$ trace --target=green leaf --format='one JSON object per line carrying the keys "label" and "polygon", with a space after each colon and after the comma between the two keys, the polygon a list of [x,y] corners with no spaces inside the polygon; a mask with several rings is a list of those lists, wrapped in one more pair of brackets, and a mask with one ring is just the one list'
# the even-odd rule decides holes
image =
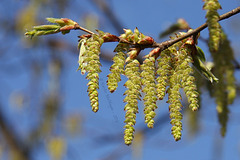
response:
{"label": "green leaf", "polygon": [[201,61],[205,62],[206,61],[204,52],[202,50],[200,47],[196,46],[197,52],[197,56],[199,57]]}
{"label": "green leaf", "polygon": [[218,78],[216,78],[207,66],[205,66],[203,62],[201,61],[205,59],[205,57],[202,51],[198,46],[197,48],[198,54],[193,54],[193,58],[194,62],[193,64],[195,67],[200,73],[202,75],[206,78],[212,83],[214,82],[218,82]]}

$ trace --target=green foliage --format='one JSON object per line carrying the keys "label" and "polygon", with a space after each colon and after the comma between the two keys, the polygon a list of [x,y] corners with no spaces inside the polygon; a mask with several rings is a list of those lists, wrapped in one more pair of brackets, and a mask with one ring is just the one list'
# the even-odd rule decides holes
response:
{"label": "green foliage", "polygon": [[[127,80],[124,85],[126,88],[124,101],[126,104],[124,108],[125,112],[125,125],[124,138],[125,144],[129,145],[133,142],[136,120],[136,115],[139,111],[138,106],[138,102],[142,99],[144,103],[145,122],[149,128],[153,128],[157,105],[157,100],[163,100],[167,93],[168,95],[169,110],[172,127],[172,135],[176,141],[181,140],[182,130],[182,97],[186,96],[190,110],[194,111],[198,110],[200,103],[200,79],[193,69],[195,68],[199,73],[212,83],[211,90],[216,101],[219,120],[222,126],[222,135],[224,135],[226,130],[227,117],[228,111],[227,106],[232,103],[236,96],[236,90],[234,74],[234,67],[232,63],[234,57],[229,43],[218,22],[219,18],[217,11],[221,7],[217,0],[205,0],[204,8],[207,12],[206,16],[209,29],[209,48],[214,61],[214,75],[206,65],[206,60],[203,52],[200,47],[196,46],[199,33],[195,33],[187,37],[182,37],[189,33],[181,32],[170,39],[175,40],[181,37],[182,39],[170,44],[171,40],[157,45],[154,39],[139,32],[137,28],[133,31],[129,29],[124,29],[124,34],[117,36],[99,30],[95,33],[83,28],[73,21],[65,18],[58,19],[52,18],[46,19],[55,25],[47,25],[35,26],[32,31],[27,32],[26,35],[33,36],[37,36],[61,32],[64,34],[77,29],[82,30],[90,34],[80,36],[78,47],[80,51],[78,60],[79,66],[78,70],[83,74],[87,73],[88,85],[88,93],[92,110],[97,113],[99,107],[98,96],[100,67],[101,65],[99,55],[102,44],[106,42],[118,42],[114,52],[116,51],[107,81],[108,88],[111,93],[116,90],[121,79],[121,75],[126,76]],[[164,35],[180,29],[186,30],[190,28],[184,20],[179,20],[177,24],[164,33]],[[154,48],[145,56],[142,65],[137,59],[140,52],[146,48]],[[228,56],[225,56],[227,52]]]}
{"label": "green foliage", "polygon": [[63,34],[69,33],[71,29],[75,29],[77,23],[69,19],[65,18],[57,19],[59,18],[46,18],[47,21],[51,23],[56,23],[53,25],[46,25],[34,26],[32,31],[29,31],[24,34],[32,37],[35,36],[45,35],[52,34],[60,32]]}

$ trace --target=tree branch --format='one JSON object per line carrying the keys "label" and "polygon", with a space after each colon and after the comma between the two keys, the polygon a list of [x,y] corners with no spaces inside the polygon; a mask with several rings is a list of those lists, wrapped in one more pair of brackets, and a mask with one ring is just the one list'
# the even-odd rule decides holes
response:
{"label": "tree branch", "polygon": [[[132,44],[134,46],[141,49],[142,50],[146,48],[159,48],[159,52],[160,52],[166,49],[176,43],[191,36],[197,35],[197,34],[209,26],[207,25],[209,24],[205,23],[203,24],[197,28],[177,38],[170,40],[159,43],[155,42],[155,41],[151,44],[144,45],[140,44]],[[233,10],[226,13],[220,16],[219,17],[219,21],[226,19],[230,17],[239,13],[240,11],[240,7],[238,7],[234,9]],[[108,39],[109,40],[105,42],[113,42],[120,41],[118,42],[128,43],[130,44],[132,43],[125,40],[115,36],[115,37]],[[93,32],[86,29],[82,27],[77,24],[75,27],[75,29],[79,29],[84,31],[90,34],[94,34]]]}
{"label": "tree branch", "polygon": [[[148,48],[153,48],[157,47],[161,49],[162,52],[164,50],[176,43],[180,41],[193,35],[195,35],[202,31],[203,30],[209,26],[207,25],[209,24],[205,23],[203,24],[197,28],[193,30],[178,38],[171,40],[165,41],[161,43],[155,43],[150,47]],[[240,7],[238,7],[234,9],[233,10],[228,12],[224,14],[219,17],[219,21],[226,19],[234,15],[239,13],[240,11]]]}
{"label": "tree branch", "polygon": [[[1,133],[3,136],[5,140],[11,151],[15,152],[11,154],[16,154],[18,156],[19,160],[30,160],[30,151],[26,144],[23,143],[14,131],[13,127],[12,127],[8,124],[4,115],[0,109],[0,127]],[[2,108],[2,105],[0,105],[0,108]]]}

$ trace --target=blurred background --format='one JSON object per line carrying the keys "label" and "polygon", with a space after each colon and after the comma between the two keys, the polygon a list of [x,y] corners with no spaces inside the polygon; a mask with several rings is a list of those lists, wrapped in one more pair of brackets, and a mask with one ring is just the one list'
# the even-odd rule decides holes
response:
{"label": "blurred background", "polygon": [[[168,105],[165,100],[158,102],[158,106],[155,126],[152,130],[146,127],[142,111],[143,103],[139,104],[140,112],[137,116],[135,139],[131,146],[126,146],[123,139],[124,113],[123,94],[125,90],[124,83],[126,79],[123,77],[116,92],[112,94],[107,90],[106,82],[113,55],[113,50],[116,44],[103,44],[101,56],[102,70],[100,77],[100,88],[99,92],[100,108],[96,114],[91,111],[87,90],[87,81],[81,73],[76,71],[78,67],[78,52],[77,48],[78,36],[85,33],[78,31],[73,31],[69,34],[64,35],[60,34],[36,37],[32,39],[23,35],[35,25],[46,24],[45,17],[69,18],[92,31],[99,29],[117,35],[123,33],[122,28],[129,28],[133,30],[136,26],[143,33],[152,37],[158,42],[168,40],[168,36],[160,40],[159,34],[165,30],[179,18],[184,18],[192,28],[196,28],[205,22],[205,15],[206,11],[202,10],[203,2],[199,0],[182,0],[149,0],[52,0],[0,0],[0,120],[0,159],[5,160],[123,160],[133,159],[138,160],[173,160],[178,159],[193,160],[235,160],[240,159],[240,111],[239,84],[240,80],[239,67],[237,67],[236,74],[238,89],[238,97],[229,108],[229,117],[226,136],[222,137],[220,133],[220,126],[218,121],[215,102],[204,87],[201,91],[201,109],[194,114],[184,110],[183,127],[183,135],[182,140],[175,142],[171,134],[171,127],[168,112]],[[220,22],[230,41],[237,61],[240,62],[240,14]],[[218,0],[223,7],[218,13],[223,14],[239,6],[240,0]],[[207,61],[212,61],[205,41],[208,37],[208,32],[206,28],[201,34],[199,45],[206,54]],[[150,50],[144,50],[141,56],[145,54]]]}

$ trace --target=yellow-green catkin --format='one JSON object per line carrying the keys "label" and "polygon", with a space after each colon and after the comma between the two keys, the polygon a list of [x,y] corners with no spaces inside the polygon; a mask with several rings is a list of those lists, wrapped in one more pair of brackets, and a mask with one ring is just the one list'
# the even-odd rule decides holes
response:
{"label": "yellow-green catkin", "polygon": [[121,80],[121,74],[125,73],[124,72],[125,58],[125,53],[124,53],[121,51],[119,51],[113,58],[113,64],[110,68],[110,72],[112,72],[108,75],[108,79],[107,82],[108,88],[110,92],[114,92],[117,88],[118,86],[118,82],[122,81]]}
{"label": "yellow-green catkin", "polygon": [[191,66],[192,60],[191,56],[187,53],[188,49],[187,46],[185,46],[180,42],[169,48],[171,52],[171,63],[170,63],[172,67],[171,72],[169,72],[169,87],[167,91],[168,95],[168,97],[169,109],[172,127],[172,134],[177,142],[179,140],[181,139],[182,124],[181,119],[182,121],[182,115],[181,110],[182,106],[181,101],[182,97],[181,96],[180,89],[183,88],[189,103],[189,107],[194,111],[198,109],[199,106],[198,101],[198,96],[197,87],[195,83],[195,79],[192,74],[193,74],[193,70]]}
{"label": "yellow-green catkin", "polygon": [[100,67],[101,65],[99,57],[100,52],[100,48],[103,42],[103,39],[97,35],[93,33],[92,37],[89,38],[84,41],[86,42],[80,45],[84,45],[85,49],[83,54],[82,52],[83,60],[80,59],[79,61],[79,65],[81,70],[83,74],[86,72],[87,72],[87,76],[86,77],[89,81],[87,85],[88,85],[88,93],[92,109],[92,111],[97,112],[99,108],[98,94],[99,84],[99,73],[101,72]]}
{"label": "yellow-green catkin", "polygon": [[183,62],[177,66],[178,72],[181,72],[178,74],[181,74],[181,82],[182,88],[183,88],[187,98],[188,99],[189,107],[192,111],[196,111],[199,107],[198,98],[199,94],[197,91],[197,87],[195,81],[195,79],[193,75],[193,70],[191,66],[190,67],[190,63],[192,63],[192,57],[187,53],[187,49],[184,49],[184,48],[180,50],[178,58],[180,59],[178,60]]}
{"label": "yellow-green catkin", "polygon": [[170,50],[166,49],[168,50],[164,50],[161,54],[161,56],[158,60],[158,68],[156,72],[158,77],[157,78],[156,80],[157,82],[156,86],[157,94],[158,99],[161,100],[164,98],[166,92],[166,88],[168,84],[168,77],[171,71],[171,61]]}
{"label": "yellow-green catkin", "polygon": [[[235,69],[234,65],[233,64],[234,59],[235,61],[234,54],[234,53],[230,45],[230,43],[228,39],[227,40],[227,36],[223,31],[221,36],[222,38],[222,43],[220,44],[220,48],[219,53],[220,53],[222,58],[225,62],[226,73],[225,74],[226,84],[227,98],[228,104],[232,104],[233,103],[235,98],[236,98],[237,87],[236,86],[236,80],[234,75]],[[226,55],[227,53],[227,57]]]}
{"label": "yellow-green catkin", "polygon": [[217,105],[216,109],[218,114],[218,119],[221,126],[221,135],[224,136],[225,136],[227,128],[228,116],[229,111],[228,106],[227,98],[227,93],[225,92],[226,86],[223,82],[223,76],[222,76],[220,77],[219,78],[219,83],[215,88],[214,94],[215,98],[215,101]]}
{"label": "yellow-green catkin", "polygon": [[228,115],[229,112],[228,105],[233,103],[234,100],[236,96],[236,87],[234,73],[234,65],[232,64],[234,60],[234,55],[232,49],[228,40],[223,31],[221,36],[222,38],[218,52],[211,52],[213,58],[214,66],[217,69],[214,69],[214,73],[219,79],[219,83],[215,84],[213,88],[213,95],[215,99],[217,106],[216,108],[218,113],[218,118],[221,125],[221,132],[222,136],[224,136],[226,132],[227,127]]}
{"label": "yellow-green catkin", "polygon": [[145,108],[144,109],[145,118],[145,122],[149,128],[153,128],[154,122],[153,118],[155,117],[156,113],[155,114],[155,110],[157,107],[156,103],[157,99],[156,94],[155,73],[155,58],[153,57],[150,57],[146,58],[141,66],[141,70],[142,70],[141,74],[142,80],[142,85],[144,86],[142,90],[144,94],[145,94],[143,99]]}
{"label": "yellow-green catkin", "polygon": [[[218,115],[218,119],[221,126],[221,135],[224,136],[226,132],[228,119],[228,112],[229,114],[227,98],[226,85],[224,82],[224,74],[220,73],[220,71],[217,72],[219,73],[214,73],[218,76],[219,80],[219,81],[216,85],[215,83],[214,89],[213,96],[214,94],[216,105],[217,105],[216,108]],[[223,69],[221,66],[219,69]]]}
{"label": "yellow-green catkin", "polygon": [[[196,135],[194,134],[198,133],[199,127],[199,112],[192,112],[192,110],[187,110],[187,121],[189,129],[189,131],[191,135]],[[201,106],[201,92],[200,88],[201,88],[204,82],[204,80],[199,73],[195,69],[193,75],[194,75],[197,88],[197,92],[199,93],[198,100],[199,110]]]}
{"label": "yellow-green catkin", "polygon": [[217,11],[219,9],[221,9],[221,6],[218,0],[205,0],[205,2],[203,8],[203,9],[207,11],[206,16],[207,19],[206,22],[208,24],[209,36],[209,41],[208,46],[209,44],[209,49],[216,52],[218,50],[221,36],[221,27],[219,23],[218,24],[219,16],[219,15]]}
{"label": "yellow-green catkin", "polygon": [[172,134],[175,140],[177,141],[181,139],[181,138],[182,132],[181,134],[182,128],[182,121],[181,123],[182,117],[182,112],[181,114],[182,105],[180,99],[181,99],[181,95],[179,91],[180,87],[181,87],[180,82],[180,76],[175,72],[170,76],[169,83],[170,85],[167,92],[168,94],[168,99],[169,107],[170,117],[171,121],[170,122],[172,125]]}
{"label": "yellow-green catkin", "polygon": [[236,98],[237,91],[235,90],[237,89],[236,84],[235,85],[236,80],[234,76],[234,66],[231,66],[230,69],[227,70],[226,73],[227,92],[228,104],[232,104],[233,103],[235,98]]}
{"label": "yellow-green catkin", "polygon": [[217,104],[216,109],[218,113],[218,117],[221,127],[221,132],[222,136],[224,136],[226,132],[226,128],[228,119],[228,109],[227,94],[226,90],[227,86],[226,85],[224,76],[226,69],[224,65],[224,61],[221,57],[221,55],[215,55],[213,58],[215,66],[215,67],[219,67],[215,70],[214,69],[214,74],[218,77],[219,81],[218,83],[214,85],[214,88],[213,95],[215,98],[216,106]]}
{"label": "yellow-green catkin", "polygon": [[140,68],[140,63],[136,59],[134,60],[130,60],[126,66],[125,69],[125,75],[128,79],[125,84],[124,84],[127,89],[124,94],[126,95],[125,99],[123,101],[127,103],[124,108],[124,109],[126,112],[125,117],[125,121],[123,121],[127,124],[123,127],[125,128],[124,135],[125,144],[130,145],[132,142],[134,135],[133,135],[135,130],[134,127],[134,126],[136,122],[136,115],[138,112],[138,100],[140,100],[141,85]]}

